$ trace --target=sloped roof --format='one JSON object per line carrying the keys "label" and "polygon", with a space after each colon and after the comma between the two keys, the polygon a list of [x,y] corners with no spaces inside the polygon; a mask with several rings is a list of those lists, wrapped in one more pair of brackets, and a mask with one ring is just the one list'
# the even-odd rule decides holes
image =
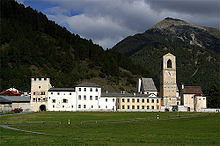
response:
{"label": "sloped roof", "polygon": [[196,95],[200,94],[199,95],[203,94],[202,90],[200,86],[185,86],[183,90],[182,91],[183,94],[198,94]]}
{"label": "sloped roof", "polygon": [[0,96],[0,97],[10,101],[13,102],[30,102],[30,97],[28,96]]}
{"label": "sloped roof", "polygon": [[142,97],[155,98],[159,98],[157,97],[153,94],[132,94],[128,93],[122,94],[124,93],[117,93],[114,92],[110,93],[101,93],[101,97],[131,97],[135,98]]}
{"label": "sloped roof", "polygon": [[142,78],[142,87],[144,91],[157,91],[158,93],[159,89],[159,80],[158,79],[148,78]]}
{"label": "sloped roof", "polygon": [[0,97],[0,103],[6,103],[4,104],[10,103],[8,104],[13,103],[11,101],[4,98]]}
{"label": "sloped roof", "polygon": [[100,87],[100,86],[94,83],[86,82],[84,82],[79,84],[75,87]]}
{"label": "sloped roof", "polygon": [[64,91],[73,92],[75,91],[75,88],[51,88],[47,91],[62,91],[60,92]]}
{"label": "sloped roof", "polygon": [[16,93],[18,92],[12,91],[7,90],[5,91],[0,92],[0,95],[15,96],[21,96],[21,93]]}

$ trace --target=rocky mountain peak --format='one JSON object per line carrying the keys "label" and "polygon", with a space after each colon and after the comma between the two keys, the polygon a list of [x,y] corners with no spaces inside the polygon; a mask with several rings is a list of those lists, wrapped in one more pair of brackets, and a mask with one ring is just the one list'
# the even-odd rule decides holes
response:
{"label": "rocky mountain peak", "polygon": [[201,29],[206,30],[206,28],[195,24],[192,24],[180,19],[170,18],[172,17],[168,17],[164,19],[152,27],[152,29],[161,29],[159,30],[170,28],[172,26],[189,26]]}

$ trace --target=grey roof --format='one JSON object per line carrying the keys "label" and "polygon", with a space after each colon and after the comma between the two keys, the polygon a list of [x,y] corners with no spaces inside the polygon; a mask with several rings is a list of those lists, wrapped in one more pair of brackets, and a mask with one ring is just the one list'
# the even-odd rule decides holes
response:
{"label": "grey roof", "polygon": [[28,96],[0,96],[0,97],[10,101],[13,102],[30,102],[30,97]]}
{"label": "grey roof", "polygon": [[76,87],[100,87],[100,86],[94,83],[87,82],[83,82],[83,83],[77,85]]}
{"label": "grey roof", "polygon": [[[131,97],[135,98],[144,97],[148,97],[148,99],[151,94],[136,94],[124,93],[126,94],[120,93],[116,93],[112,92],[114,93],[101,93],[101,97]],[[153,98],[155,98],[154,96]]]}
{"label": "grey roof", "polygon": [[6,103],[4,104],[9,103],[13,103],[11,101],[6,99],[2,97],[0,97],[0,103]]}
{"label": "grey roof", "polygon": [[62,92],[63,91],[74,92],[75,90],[75,88],[51,88],[47,91],[58,91]]}
{"label": "grey roof", "polygon": [[142,87],[144,91],[157,91],[158,93],[159,89],[159,80],[158,79],[148,78],[142,78]]}

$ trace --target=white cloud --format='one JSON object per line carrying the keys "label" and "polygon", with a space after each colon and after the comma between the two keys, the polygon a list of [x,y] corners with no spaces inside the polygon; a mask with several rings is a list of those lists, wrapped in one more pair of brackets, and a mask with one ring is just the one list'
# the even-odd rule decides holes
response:
{"label": "white cloud", "polygon": [[[171,0],[38,0],[40,1],[47,2],[56,3],[56,6],[48,9],[44,11],[50,19],[55,20],[59,24],[64,26],[68,26],[71,31],[78,34],[83,37],[90,39],[99,44],[105,48],[110,48],[114,46],[117,42],[129,35],[134,35],[134,34],[143,32],[151,27],[155,24],[160,21],[166,17],[172,17],[182,19],[192,23],[195,23],[201,25],[215,26],[219,26],[219,14],[213,15],[213,17],[207,14],[208,13],[214,14],[218,10],[212,10],[212,8],[207,8],[207,12],[205,12],[204,8],[205,4],[209,4],[208,6],[212,6],[216,9],[214,6],[217,0],[213,0],[210,4],[203,0],[197,0],[187,1],[179,0],[184,8],[182,8],[177,1]],[[189,5],[191,4],[196,6]]]}

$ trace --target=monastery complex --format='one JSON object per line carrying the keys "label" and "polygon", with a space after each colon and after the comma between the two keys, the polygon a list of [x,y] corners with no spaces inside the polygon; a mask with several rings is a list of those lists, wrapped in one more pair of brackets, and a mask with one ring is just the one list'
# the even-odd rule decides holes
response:
{"label": "monastery complex", "polygon": [[[189,112],[198,111],[204,111],[206,108],[206,98],[203,93],[199,86],[186,86],[182,85],[181,89],[178,88],[176,81],[176,59],[174,55],[169,53],[164,55],[161,61],[160,79],[146,78],[139,78],[137,82],[137,89],[136,93],[124,93],[126,92],[116,93],[103,92],[100,86],[94,83],[85,82],[80,84],[73,88],[53,88],[50,82],[50,78],[31,78],[31,94],[28,103],[26,99],[24,103],[20,102],[19,104],[24,110],[35,111],[191,111]],[[0,100],[4,101],[7,100],[6,96],[0,96]],[[10,104],[10,101],[7,101],[7,104]],[[21,106],[25,103],[25,107]],[[14,101],[11,101],[12,106]]]}

